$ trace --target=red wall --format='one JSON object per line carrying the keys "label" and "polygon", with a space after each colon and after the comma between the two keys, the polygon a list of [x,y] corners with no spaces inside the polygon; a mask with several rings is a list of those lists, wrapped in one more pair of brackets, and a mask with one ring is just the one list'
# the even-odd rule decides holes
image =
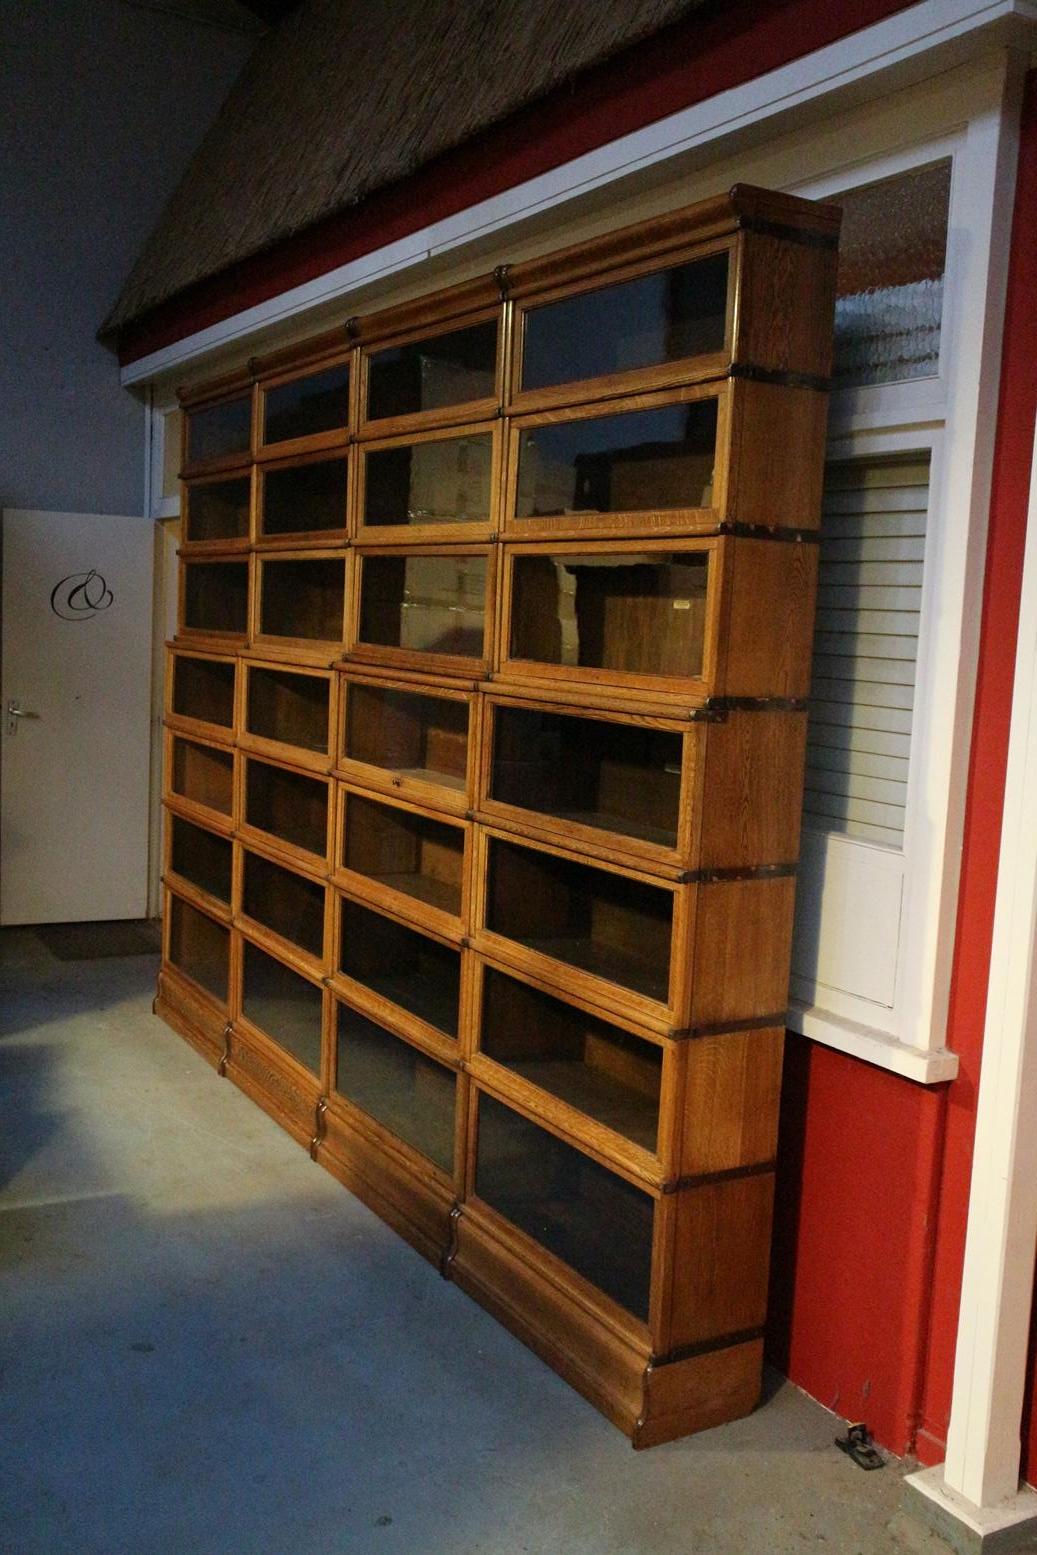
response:
{"label": "red wall", "polygon": [[[899,1452],[913,1450],[925,1464],[942,1460],[948,1424],[999,847],[1037,383],[1037,72],[1030,75],[1024,108],[1000,392],[975,710],[947,1044],[961,1056],[960,1076],[949,1087],[924,1088],[795,1037],[791,1038],[785,1078],[769,1348],[772,1358],[795,1382],[842,1415],[867,1420],[878,1440]],[[1032,1358],[1023,1461],[1027,1479],[1037,1479],[1037,1371]]]}

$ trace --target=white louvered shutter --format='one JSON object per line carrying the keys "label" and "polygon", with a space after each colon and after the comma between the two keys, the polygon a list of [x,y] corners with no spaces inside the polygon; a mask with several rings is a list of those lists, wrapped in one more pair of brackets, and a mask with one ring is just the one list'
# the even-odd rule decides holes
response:
{"label": "white louvered shutter", "polygon": [[915,454],[908,459],[880,458],[831,464],[826,473],[803,821],[814,829],[902,848],[912,721],[929,483],[929,457]]}

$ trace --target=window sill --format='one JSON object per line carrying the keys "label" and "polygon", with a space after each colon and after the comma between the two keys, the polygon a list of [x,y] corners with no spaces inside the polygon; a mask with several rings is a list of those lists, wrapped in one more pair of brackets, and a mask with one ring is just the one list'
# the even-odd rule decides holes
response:
{"label": "window sill", "polygon": [[812,1040],[921,1084],[932,1085],[948,1082],[956,1077],[959,1064],[958,1056],[946,1048],[924,1049],[907,1045],[880,1031],[837,1016],[823,1008],[795,1003],[789,1009],[788,1024],[791,1029]]}

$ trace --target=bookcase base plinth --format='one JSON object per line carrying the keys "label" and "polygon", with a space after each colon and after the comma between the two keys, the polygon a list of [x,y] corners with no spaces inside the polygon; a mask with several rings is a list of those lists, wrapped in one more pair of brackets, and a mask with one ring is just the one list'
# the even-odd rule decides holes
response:
{"label": "bookcase base plinth", "polygon": [[759,1402],[763,1359],[762,1339],[750,1339],[664,1364],[653,1363],[649,1344],[632,1319],[627,1333],[514,1249],[478,1213],[462,1208],[458,1218],[456,1248],[447,1265],[447,1276],[486,1309],[632,1440],[634,1448],[654,1446],[749,1414]]}
{"label": "bookcase base plinth", "polygon": [[199,996],[188,982],[167,966],[159,974],[157,992],[153,1007],[154,1013],[182,1037],[215,1068],[219,1066],[226,1047],[225,1035],[228,1016]]}
{"label": "bookcase base plinth", "polygon": [[314,1135],[319,1086],[316,1079],[309,1081],[296,1073],[294,1067],[281,1062],[235,1027],[224,1072],[240,1089],[254,1101],[299,1144],[308,1147]]}

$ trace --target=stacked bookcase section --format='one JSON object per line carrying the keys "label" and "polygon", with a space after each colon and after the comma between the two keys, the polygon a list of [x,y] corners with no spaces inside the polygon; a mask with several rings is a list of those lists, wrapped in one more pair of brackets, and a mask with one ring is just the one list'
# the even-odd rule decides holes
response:
{"label": "stacked bookcase section", "polygon": [[643,1447],[747,1412],[759,1394],[780,1073],[801,798],[838,215],[833,209],[744,187],[716,200],[378,314],[186,393],[180,628],[168,652],[165,942],[158,1011],[417,1248],[504,1321]]}

